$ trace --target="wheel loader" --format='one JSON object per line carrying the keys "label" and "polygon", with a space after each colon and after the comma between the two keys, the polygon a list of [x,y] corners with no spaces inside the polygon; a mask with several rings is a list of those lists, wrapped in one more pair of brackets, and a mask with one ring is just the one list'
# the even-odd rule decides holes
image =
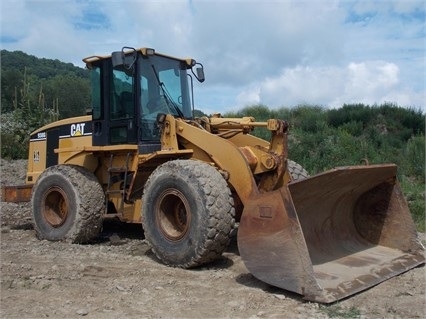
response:
{"label": "wheel loader", "polygon": [[[141,223],[147,241],[158,259],[166,265],[185,268],[197,267],[218,258],[227,247],[232,232],[238,227],[237,238],[239,253],[248,271],[261,281],[302,295],[304,299],[324,303],[331,303],[366,289],[424,263],[424,249],[418,238],[411,215],[396,177],[397,167],[393,164],[338,167],[326,172],[311,176],[299,165],[289,159],[287,146],[288,124],[285,120],[273,119],[258,123],[253,117],[225,118],[218,114],[207,117],[194,117],[193,80],[204,82],[203,65],[190,58],[182,59],[158,53],[152,48],[124,48],[107,56],[92,56],[82,59],[91,71],[92,89],[92,105],[87,115],[52,122],[30,134],[27,185],[4,187],[2,199],[8,201],[31,201],[32,213],[36,234],[40,239],[84,243],[96,238],[102,229],[103,220],[114,217],[126,223]],[[271,137],[268,142],[250,134],[255,127],[270,130]]]}

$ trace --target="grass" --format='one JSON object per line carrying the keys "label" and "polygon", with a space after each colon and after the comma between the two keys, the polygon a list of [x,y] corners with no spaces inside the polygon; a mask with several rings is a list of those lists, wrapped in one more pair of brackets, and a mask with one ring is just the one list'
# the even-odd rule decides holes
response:
{"label": "grass", "polygon": [[418,231],[423,233],[426,231],[425,218],[425,201],[426,197],[425,184],[417,181],[415,179],[402,176],[399,180],[400,180],[401,187],[404,195],[406,199],[415,224]]}
{"label": "grass", "polygon": [[361,313],[359,309],[353,306],[349,309],[343,308],[339,305],[337,304],[334,304],[330,305],[321,305],[319,309],[324,313],[330,318],[344,318],[346,319],[359,318],[361,317]]}

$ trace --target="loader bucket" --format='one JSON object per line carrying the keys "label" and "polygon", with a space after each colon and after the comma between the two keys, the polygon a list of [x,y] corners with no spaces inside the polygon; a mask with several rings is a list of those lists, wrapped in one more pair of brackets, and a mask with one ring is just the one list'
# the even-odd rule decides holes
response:
{"label": "loader bucket", "polygon": [[417,237],[417,233],[406,202],[396,179],[396,166],[392,164],[381,165],[342,167],[292,183],[277,190],[253,196],[245,205],[238,232],[238,243],[240,254],[248,270],[257,278],[269,284],[303,295],[304,299],[324,303],[330,303],[361,291],[417,266],[425,262],[424,249]]}

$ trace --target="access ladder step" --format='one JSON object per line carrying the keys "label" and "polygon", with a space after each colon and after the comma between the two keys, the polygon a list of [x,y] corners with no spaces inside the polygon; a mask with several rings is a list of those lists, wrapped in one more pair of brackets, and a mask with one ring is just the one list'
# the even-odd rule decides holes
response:
{"label": "access ladder step", "polygon": [[123,190],[110,190],[106,191],[106,194],[121,194],[121,195],[125,194],[125,191]]}
{"label": "access ladder step", "polygon": [[108,170],[109,173],[124,173],[128,172],[128,169],[125,167],[110,167]]}

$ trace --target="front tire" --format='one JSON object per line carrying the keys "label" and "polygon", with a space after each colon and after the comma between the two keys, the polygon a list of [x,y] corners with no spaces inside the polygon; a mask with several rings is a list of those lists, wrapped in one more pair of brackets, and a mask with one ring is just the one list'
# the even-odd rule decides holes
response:
{"label": "front tire", "polygon": [[82,167],[71,165],[56,165],[48,168],[41,174],[33,188],[31,203],[32,209],[32,216],[35,229],[38,238],[54,241],[63,240],[73,243],[85,243],[98,236],[102,228],[102,219],[105,209],[105,200],[104,193],[101,186],[96,178],[93,174]]}
{"label": "front tire", "polygon": [[235,213],[230,189],[221,174],[212,166],[203,162],[192,160],[174,160],[161,165],[152,173],[145,186],[142,201],[142,223],[146,239],[158,259],[168,265],[185,268],[191,268],[212,261],[220,256],[229,244],[231,231],[234,225]]}

